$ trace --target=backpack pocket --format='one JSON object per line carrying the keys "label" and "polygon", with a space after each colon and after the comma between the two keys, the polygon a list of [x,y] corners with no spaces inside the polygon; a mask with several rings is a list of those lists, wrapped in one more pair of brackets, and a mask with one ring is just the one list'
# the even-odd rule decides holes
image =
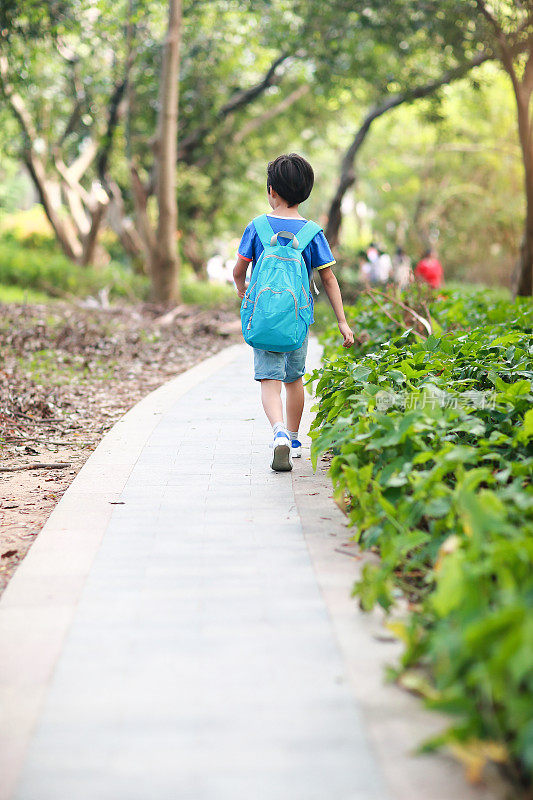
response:
{"label": "backpack pocket", "polygon": [[268,342],[266,349],[275,350],[292,349],[299,339],[301,323],[299,316],[298,303],[294,292],[288,288],[277,288],[265,286],[258,293],[243,331],[246,340],[255,347]]}

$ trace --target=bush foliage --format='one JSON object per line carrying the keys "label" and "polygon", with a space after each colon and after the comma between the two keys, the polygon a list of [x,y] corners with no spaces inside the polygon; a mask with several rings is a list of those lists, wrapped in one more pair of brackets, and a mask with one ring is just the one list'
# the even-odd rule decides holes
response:
{"label": "bush foliage", "polygon": [[367,564],[354,590],[364,610],[379,604],[389,613],[400,593],[409,600],[407,620],[391,626],[406,643],[402,661],[395,674],[427,697],[432,706],[456,714],[457,723],[432,744],[451,743],[458,747],[489,740],[491,757],[504,762],[523,781],[530,781],[533,770],[533,495],[531,480],[533,461],[533,314],[530,300],[512,302],[484,289],[445,291],[437,298],[421,297],[416,287],[409,297],[364,292],[346,314],[354,323],[357,343],[351,352],[339,347],[339,331],[333,326],[322,333],[323,367],[310,375],[319,400],[311,430],[313,464],[324,451],[333,451],[330,472],[337,500],[343,502],[362,548],[380,552],[380,564]]}
{"label": "bush foliage", "polygon": [[[40,302],[48,296],[55,297],[84,296],[97,293],[105,287],[109,289],[109,297],[114,301],[127,300],[133,302],[149,300],[150,294],[149,277],[145,274],[139,274],[126,265],[115,261],[100,267],[76,265],[60,252],[50,235],[39,231],[21,234],[18,230],[9,230],[0,235],[0,295],[5,302],[22,300]],[[180,275],[180,281],[183,303],[216,308],[224,306],[238,311],[237,297],[233,286],[213,283],[199,279],[187,264],[183,262]]]}
{"label": "bush foliage", "polygon": [[54,296],[66,296],[70,295],[83,296],[96,293],[107,285],[112,298],[142,299],[148,297],[149,285],[147,276],[134,274],[129,268],[114,262],[102,267],[77,266],[59,251],[50,238],[37,233],[26,236],[22,242],[12,232],[5,232],[0,239],[0,284],[35,290]]}

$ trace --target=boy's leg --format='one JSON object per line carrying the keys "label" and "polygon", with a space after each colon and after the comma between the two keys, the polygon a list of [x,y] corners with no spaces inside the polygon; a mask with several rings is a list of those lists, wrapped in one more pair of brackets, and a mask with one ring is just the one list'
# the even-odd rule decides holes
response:
{"label": "boy's leg", "polygon": [[254,379],[261,382],[261,397],[264,410],[272,426],[274,437],[272,445],[272,455],[271,468],[275,471],[288,471],[292,470],[291,449],[291,441],[283,421],[283,412],[281,396],[281,383],[285,376],[284,354],[271,351],[265,351],[254,348]]}
{"label": "boy's leg", "polygon": [[285,367],[284,354],[282,353],[254,348],[254,380],[261,382],[261,397],[264,410],[276,434],[280,429],[285,430],[281,396],[281,383],[285,376]]}
{"label": "boy's leg", "polygon": [[290,471],[292,468],[291,451],[291,441],[283,420],[283,414],[281,396],[281,380],[271,379],[261,379],[261,395],[264,410],[273,428],[274,439],[272,455],[271,468],[276,471]]}
{"label": "boy's leg", "polygon": [[285,354],[286,364],[286,375],[285,379],[287,422],[288,431],[294,434],[291,438],[296,439],[302,416],[304,407],[304,397],[303,376],[305,372],[305,363],[307,352],[309,333],[308,332],[301,347],[297,350]]}
{"label": "boy's leg", "polygon": [[283,413],[281,395],[281,380],[271,379],[261,379],[261,397],[264,410],[273,428],[278,423],[283,424]]}
{"label": "boy's leg", "polygon": [[285,382],[286,396],[287,429],[292,432],[297,433],[300,425],[304,407],[304,390],[302,376],[289,383]]}

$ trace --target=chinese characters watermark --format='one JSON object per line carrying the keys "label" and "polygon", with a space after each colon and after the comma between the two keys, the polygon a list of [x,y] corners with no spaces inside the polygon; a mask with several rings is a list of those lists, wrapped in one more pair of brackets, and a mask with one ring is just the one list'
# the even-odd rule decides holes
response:
{"label": "chinese characters watermark", "polygon": [[496,393],[492,391],[468,390],[461,392],[449,392],[435,388],[433,389],[424,389],[419,392],[400,391],[396,392],[385,390],[379,391],[376,396],[376,410],[383,412],[395,407],[408,411],[417,408],[424,408],[435,409],[439,407],[457,409],[461,408],[484,409],[494,409],[496,402]]}

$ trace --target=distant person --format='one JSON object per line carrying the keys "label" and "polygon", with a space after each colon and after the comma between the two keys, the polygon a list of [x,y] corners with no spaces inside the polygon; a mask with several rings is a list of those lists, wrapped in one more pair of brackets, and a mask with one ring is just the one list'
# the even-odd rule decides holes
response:
{"label": "distant person", "polygon": [[375,242],[371,242],[368,247],[366,251],[366,255],[369,262],[372,263],[378,260],[379,256],[379,250]]}
{"label": "distant person", "polygon": [[378,284],[380,279],[379,256],[380,258],[379,250],[375,243],[371,242],[366,252],[366,257],[369,265],[368,272],[368,282],[373,285]]}
{"label": "distant person", "polygon": [[366,285],[371,284],[371,278],[372,268],[370,263],[367,257],[366,251],[362,250],[358,252],[359,264],[359,278],[361,282]]}
{"label": "distant person", "polygon": [[[340,289],[331,267],[335,261],[321,227],[300,215],[298,206],[309,197],[314,183],[314,174],[311,165],[299,154],[280,155],[267,166],[267,194],[272,213],[259,215],[247,225],[240,243],[233,275],[238,296],[243,299],[241,311],[249,314],[247,329],[253,330],[250,336],[254,353],[254,379],[260,383],[263,408],[273,429],[271,470],[288,471],[292,469],[292,458],[301,456],[301,443],[297,438],[304,405],[303,377],[309,334],[309,326],[301,344],[296,339],[294,347],[276,344],[293,336],[295,311],[298,319],[313,302],[308,279],[316,266],[337,320],[344,347],[352,347],[355,335],[346,321]],[[280,272],[289,286],[291,277],[296,269],[305,278],[306,286],[302,285],[308,305],[296,305],[303,301],[300,295],[296,298],[289,287],[285,292],[288,298],[269,296],[267,285],[255,296],[254,287],[265,276]],[[286,256],[273,255],[267,248],[275,247],[278,234],[283,246],[293,245]],[[287,425],[284,421],[281,393],[282,382],[285,386]],[[245,277],[251,261],[252,271],[249,286],[245,286]],[[260,344],[253,344],[254,329],[261,332]],[[263,254],[277,263],[275,268],[270,266]],[[307,269],[301,271],[301,256]]]}
{"label": "distant person", "polygon": [[207,261],[207,274],[210,281],[222,283],[233,282],[231,271],[233,264],[231,261],[231,268],[228,270],[228,261],[223,258],[223,256],[216,254]]}
{"label": "distant person", "polygon": [[443,268],[433,249],[428,249],[424,254],[422,258],[415,267],[415,277],[420,281],[426,283],[437,290],[442,284],[443,280]]}
{"label": "distant person", "polygon": [[413,278],[411,260],[402,248],[398,246],[393,261],[393,279],[400,289],[404,289],[412,282]]}
{"label": "distant person", "polygon": [[383,285],[387,284],[391,275],[392,269],[392,262],[389,254],[380,248],[378,258],[378,266],[377,270],[378,274],[378,282]]}

